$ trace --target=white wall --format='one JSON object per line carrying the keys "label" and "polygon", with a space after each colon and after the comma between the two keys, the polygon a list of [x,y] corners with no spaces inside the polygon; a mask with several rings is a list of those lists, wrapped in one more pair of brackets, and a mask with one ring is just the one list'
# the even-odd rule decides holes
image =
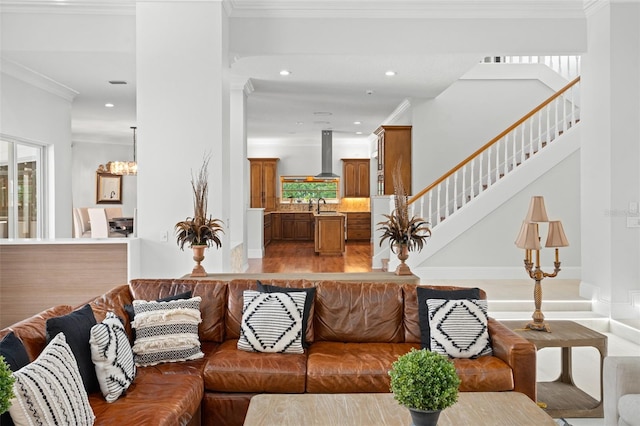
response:
{"label": "white wall", "polygon": [[[580,152],[578,151],[560,163],[478,223],[433,256],[428,259],[425,266],[436,268],[440,267],[479,268],[510,268],[523,266],[523,251],[515,247],[514,242],[523,220],[526,215],[531,197],[535,195],[543,195],[550,220],[561,220],[570,245],[560,250],[562,266],[566,268],[579,268],[581,264],[580,203]],[[542,249],[542,265],[544,272],[551,272],[553,268],[553,249]],[[546,235],[546,229],[541,226],[541,236]],[[523,279],[527,275],[522,267]]]}
{"label": "white wall", "polygon": [[[209,196],[208,213],[228,224],[230,198],[229,179],[229,93],[226,28],[226,15],[220,2],[138,2],[136,6],[136,41],[138,153],[138,234],[141,239],[141,274],[145,277],[181,276],[190,272],[194,265],[190,249],[180,252],[173,237],[174,224],[193,215],[193,198],[190,181],[192,171],[198,171],[206,154],[212,154],[209,166]],[[223,249],[207,249],[203,265],[208,272],[225,272],[231,267],[229,233],[222,234]],[[163,241],[162,236],[169,233],[169,241]]]}
{"label": "white wall", "polygon": [[414,99],[412,136],[413,172],[412,187],[416,193],[430,184],[500,133],[554,93],[550,88],[537,80],[487,80],[459,80],[435,99],[418,101]]}
{"label": "white wall", "polygon": [[0,75],[0,132],[11,139],[20,140],[46,146],[51,158],[55,161],[55,165],[49,169],[48,186],[50,217],[48,237],[55,238],[71,237],[72,229],[71,168],[71,103],[76,93],[21,66],[3,59]]}
{"label": "white wall", "polygon": [[72,175],[72,199],[74,207],[122,207],[123,216],[133,216],[137,204],[137,176],[122,176],[122,204],[115,205],[96,204],[96,170],[100,164],[105,164],[109,161],[129,161],[133,159],[133,150],[132,146],[113,144],[107,144],[72,142],[72,161],[71,165]]}

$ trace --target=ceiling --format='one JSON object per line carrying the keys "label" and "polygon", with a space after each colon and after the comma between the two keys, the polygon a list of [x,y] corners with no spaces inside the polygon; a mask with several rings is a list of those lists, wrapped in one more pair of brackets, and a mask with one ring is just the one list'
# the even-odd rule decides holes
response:
{"label": "ceiling", "polygon": [[[250,143],[270,140],[320,143],[320,129],[333,129],[335,138],[365,139],[408,99],[435,97],[479,61],[482,55],[437,53],[418,55],[377,55],[364,52],[356,54],[239,55],[232,58],[231,74],[250,78],[253,91],[248,97],[247,120],[247,136]],[[3,30],[2,57],[32,69],[78,92],[72,106],[72,139],[76,142],[115,143],[125,144],[132,143],[131,126],[136,126],[135,12],[133,0],[115,1],[109,4],[96,0],[24,0],[20,2],[0,0],[1,10],[11,12],[2,17]],[[406,0],[402,2],[353,0],[340,2],[303,0],[297,2],[228,0],[226,4],[234,11],[231,16],[282,15],[288,10],[300,14],[314,12],[348,14],[382,13],[402,9],[402,5],[410,5],[414,10],[417,5],[444,3],[433,0]],[[82,14],[48,12],[65,4],[71,7],[84,7]],[[477,0],[493,7],[524,2],[520,0],[499,1]],[[124,85],[109,84],[110,80],[127,81]],[[288,76],[279,75],[284,68],[292,73]],[[395,70],[396,76],[386,76],[385,71]],[[106,102],[114,104],[112,108],[105,107]],[[449,0],[455,3],[471,4],[455,0]]]}

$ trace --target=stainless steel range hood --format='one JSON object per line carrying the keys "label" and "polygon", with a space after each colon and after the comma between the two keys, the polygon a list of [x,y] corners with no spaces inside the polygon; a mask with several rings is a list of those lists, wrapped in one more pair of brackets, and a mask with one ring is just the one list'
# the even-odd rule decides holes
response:
{"label": "stainless steel range hood", "polygon": [[340,177],[332,172],[332,130],[323,130],[321,137],[321,158],[322,172],[314,177],[318,178],[333,178]]}

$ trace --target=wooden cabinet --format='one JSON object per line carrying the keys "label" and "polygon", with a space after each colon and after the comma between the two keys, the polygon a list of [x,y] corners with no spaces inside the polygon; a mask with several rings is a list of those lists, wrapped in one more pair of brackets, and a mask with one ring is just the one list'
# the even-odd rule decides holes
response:
{"label": "wooden cabinet", "polygon": [[270,214],[271,218],[271,236],[272,240],[281,240],[282,238],[282,228],[281,215],[277,213],[272,213]]}
{"label": "wooden cabinet", "polygon": [[344,190],[343,197],[370,197],[370,159],[343,159],[343,176]]}
{"label": "wooden cabinet", "polygon": [[281,231],[280,235],[280,239],[285,240],[309,241],[313,239],[313,217],[312,213],[300,212],[302,213],[280,213],[276,215],[280,217],[280,227]]}
{"label": "wooden cabinet", "polygon": [[265,247],[271,242],[272,238],[272,216],[269,212],[264,215],[263,225],[264,223],[264,245]]}
{"label": "wooden cabinet", "polygon": [[340,255],[344,253],[345,247],[344,233],[345,231],[345,216],[342,214],[320,214],[315,216],[315,226],[314,245],[316,253],[322,255]]}
{"label": "wooden cabinet", "polygon": [[264,208],[267,212],[276,210],[277,204],[277,158],[250,158],[250,208]]}
{"label": "wooden cabinet", "polygon": [[371,214],[368,212],[350,212],[346,213],[347,219],[346,218],[347,238],[348,241],[359,240],[371,240]]}
{"label": "wooden cabinet", "polygon": [[412,194],[411,187],[411,167],[412,163],[411,150],[411,126],[381,126],[375,132],[378,138],[377,180],[377,195],[394,195],[393,174],[397,164],[401,161],[401,174],[404,187],[407,194]]}

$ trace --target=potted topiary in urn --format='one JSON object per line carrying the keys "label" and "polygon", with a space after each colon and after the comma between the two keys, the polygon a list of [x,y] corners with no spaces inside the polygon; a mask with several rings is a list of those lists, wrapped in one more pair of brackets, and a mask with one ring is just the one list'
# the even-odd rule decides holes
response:
{"label": "potted topiary in urn", "polygon": [[408,408],[411,414],[414,426],[432,426],[436,425],[441,411],[457,402],[460,381],[453,363],[446,357],[440,354],[423,349],[421,350],[411,349],[411,351],[401,356],[392,364],[392,368],[389,372],[391,379],[391,390],[396,400],[402,405]]}
{"label": "potted topiary in urn", "polygon": [[191,274],[192,277],[202,277],[207,275],[201,263],[204,258],[204,250],[209,247],[215,244],[218,249],[222,244],[218,233],[224,233],[221,220],[212,218],[211,216],[207,217],[208,181],[208,169],[209,157],[205,157],[203,164],[197,176],[192,176],[191,181],[194,199],[194,217],[186,217],[186,220],[178,222],[175,226],[177,243],[182,251],[187,243],[192,249],[194,254],[193,259],[197,262]]}

